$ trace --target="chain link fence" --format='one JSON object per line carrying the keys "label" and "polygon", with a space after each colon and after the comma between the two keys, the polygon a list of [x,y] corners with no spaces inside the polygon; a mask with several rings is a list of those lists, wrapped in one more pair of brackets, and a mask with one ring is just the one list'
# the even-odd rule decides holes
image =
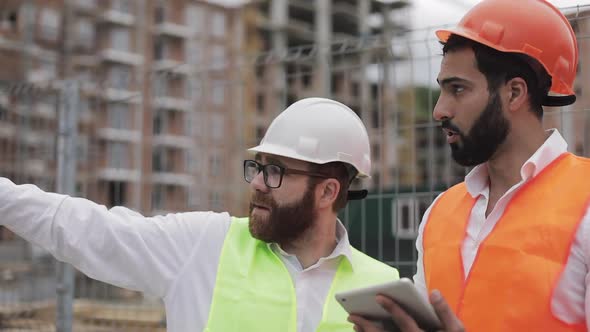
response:
{"label": "chain link fence", "polygon": [[[462,180],[467,171],[453,163],[445,139],[430,115],[439,94],[435,81],[442,51],[434,37],[435,27],[417,30],[399,30],[385,38],[381,36],[336,41],[327,49],[310,46],[292,48],[282,54],[272,52],[230,56],[218,63],[205,63],[187,71],[183,63],[169,67],[146,70],[149,89],[127,94],[128,81],[140,79],[134,74],[80,79],[76,149],[75,194],[111,206],[122,202],[146,215],[195,209],[229,211],[234,215],[246,214],[248,190],[242,179],[241,161],[247,156],[246,149],[257,144],[271,120],[287,105],[303,97],[324,96],[341,101],[357,112],[367,126],[372,145],[373,178],[353,185],[371,190],[368,199],[351,202],[340,216],[347,227],[353,246],[399,269],[402,276],[411,277],[415,271],[415,240],[422,215],[434,198],[446,188]],[[55,80],[45,84],[21,83],[12,80],[0,85],[0,175],[19,183],[33,183],[45,190],[54,191],[58,189],[59,117],[64,106],[64,82]],[[27,243],[0,226],[0,331],[56,331],[57,262],[42,250]],[[165,331],[165,317],[161,301],[105,284],[76,272],[73,307],[73,331]],[[546,128],[558,128],[568,142],[571,151],[584,156],[590,156],[590,92],[588,83],[590,63],[590,7],[581,6],[564,9],[576,31],[580,47],[579,77],[576,85],[578,100],[573,106],[546,110]]]}

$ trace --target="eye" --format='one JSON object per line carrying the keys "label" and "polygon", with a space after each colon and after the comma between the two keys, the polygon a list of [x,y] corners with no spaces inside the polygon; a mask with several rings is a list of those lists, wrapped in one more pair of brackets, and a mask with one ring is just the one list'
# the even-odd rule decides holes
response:
{"label": "eye", "polygon": [[451,90],[453,94],[459,94],[465,90],[465,87],[461,86],[463,85],[454,84],[451,86]]}

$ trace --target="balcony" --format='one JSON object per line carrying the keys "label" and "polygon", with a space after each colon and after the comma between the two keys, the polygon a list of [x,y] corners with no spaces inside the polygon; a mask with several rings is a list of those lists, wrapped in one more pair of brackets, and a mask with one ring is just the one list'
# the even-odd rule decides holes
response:
{"label": "balcony", "polygon": [[153,69],[156,71],[163,71],[181,75],[191,75],[194,71],[194,67],[187,63],[182,63],[182,62],[170,59],[162,59],[153,61]]}
{"label": "balcony", "polygon": [[121,63],[133,66],[140,66],[143,62],[143,56],[129,51],[118,50],[113,48],[105,48],[100,53],[100,59],[105,62],[110,62]]}
{"label": "balcony", "polygon": [[188,149],[192,149],[195,143],[191,137],[175,135],[167,134],[155,134],[151,143],[155,146],[163,146],[177,148]]}
{"label": "balcony", "polygon": [[153,105],[157,108],[162,109],[175,110],[187,112],[191,112],[191,103],[189,99],[176,97],[166,96],[160,96],[153,99]]}
{"label": "balcony", "polygon": [[126,26],[131,26],[135,23],[135,19],[134,15],[113,9],[107,9],[101,13],[100,17],[103,22],[116,24]]}
{"label": "balcony", "polygon": [[168,22],[164,21],[166,22],[161,22],[155,25],[153,29],[155,34],[159,35],[172,37],[179,38],[187,38],[191,37],[191,30],[185,25],[172,22]]}
{"label": "balcony", "polygon": [[78,0],[73,2],[74,8],[75,9],[83,13],[93,14],[96,12],[97,8],[97,1],[95,0]]}
{"label": "balcony", "polygon": [[167,172],[158,172],[154,171],[151,178],[153,183],[156,184],[170,185],[187,187],[191,187],[194,181],[194,177],[190,175],[186,174]]}
{"label": "balcony", "polygon": [[139,92],[118,89],[110,87],[106,87],[103,92],[102,97],[110,102],[116,102],[137,103],[140,101],[141,95]]}
{"label": "balcony", "polygon": [[289,18],[289,22],[286,27],[287,31],[290,35],[299,39],[303,41],[313,42],[315,37],[314,32],[313,24],[309,22],[294,18]]}
{"label": "balcony", "polygon": [[80,90],[84,95],[91,96],[96,96],[100,95],[100,91],[96,82],[92,81],[80,81]]}
{"label": "balcony", "polygon": [[114,141],[134,142],[135,143],[140,142],[141,138],[141,133],[138,131],[130,129],[110,128],[101,128],[97,130],[97,137],[107,140]]}
{"label": "balcony", "polygon": [[57,114],[55,106],[50,104],[43,103],[41,104],[37,104],[33,109],[33,110],[32,114],[47,119],[56,119]]}
{"label": "balcony", "polygon": [[28,175],[36,176],[40,177],[48,175],[47,174],[49,169],[48,168],[47,161],[46,161],[39,159],[29,159],[24,163],[23,168],[24,166],[24,172]]}
{"label": "balcony", "polygon": [[76,55],[72,56],[72,64],[77,67],[93,67],[97,65],[98,64],[98,60],[96,56],[94,55]]}
{"label": "balcony", "polygon": [[114,168],[108,166],[100,169],[97,173],[97,177],[101,180],[110,181],[131,182],[135,182],[139,181],[140,176],[139,171],[134,169],[130,169]]}
{"label": "balcony", "polygon": [[27,134],[22,137],[24,143],[31,147],[36,147],[43,146],[47,144],[47,142],[51,142],[55,140],[56,133],[50,132],[36,131],[30,130]]}

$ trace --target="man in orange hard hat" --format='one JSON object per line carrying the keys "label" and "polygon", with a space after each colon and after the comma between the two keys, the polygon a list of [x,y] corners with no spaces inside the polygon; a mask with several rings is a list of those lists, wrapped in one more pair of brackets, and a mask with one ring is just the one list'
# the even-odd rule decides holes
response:
{"label": "man in orange hard hat", "polygon": [[[575,35],[568,21],[555,7],[543,0],[484,0],[469,11],[454,29],[436,31],[443,46],[443,57],[438,77],[441,93],[433,112],[434,119],[440,122],[456,162],[465,166],[475,166],[463,182],[442,193],[425,213],[416,244],[419,255],[414,283],[429,298],[446,331],[586,331],[590,310],[589,275],[590,251],[590,216],[588,207],[590,196],[590,161],[567,153],[567,144],[557,130],[544,130],[542,123],[543,106],[562,106],[574,103],[573,81],[576,75],[578,51]],[[378,296],[378,301],[388,310],[402,331],[419,331],[416,321],[390,299]],[[366,319],[351,315],[357,331],[378,331]]]}

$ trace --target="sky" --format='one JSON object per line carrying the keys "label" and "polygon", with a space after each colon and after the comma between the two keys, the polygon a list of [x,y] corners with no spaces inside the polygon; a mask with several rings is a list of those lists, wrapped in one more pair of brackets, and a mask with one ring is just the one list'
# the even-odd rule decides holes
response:
{"label": "sky", "polygon": [[[415,28],[421,28],[433,26],[437,26],[456,23],[471,7],[481,1],[478,0],[411,0],[413,6],[411,10],[412,22]],[[586,5],[590,5],[590,0],[550,0],[549,2],[560,8]]]}
{"label": "sky", "polygon": [[[442,24],[446,24],[452,22],[454,18],[458,18],[471,6],[480,0],[411,0],[416,8],[416,10],[433,17]],[[578,5],[590,4],[590,0],[548,0],[558,7],[566,7]],[[228,6],[237,6],[248,1],[246,0],[207,0],[210,2]]]}

